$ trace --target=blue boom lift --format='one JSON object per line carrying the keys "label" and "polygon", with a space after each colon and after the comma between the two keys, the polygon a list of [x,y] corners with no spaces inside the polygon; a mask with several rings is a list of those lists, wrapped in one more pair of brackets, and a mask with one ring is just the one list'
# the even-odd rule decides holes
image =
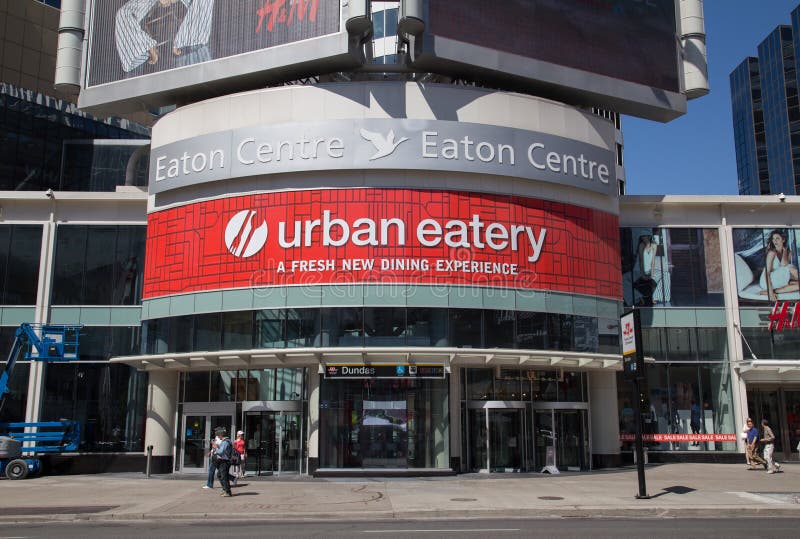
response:
{"label": "blue boom lift", "polygon": [[[23,423],[25,422],[0,423],[0,473],[11,479],[21,479],[40,472],[42,467],[41,460],[31,455],[50,453],[58,453],[77,450],[80,440],[80,423],[62,419],[61,421]],[[15,338],[6,363],[0,375],[0,411],[2,411],[8,389],[8,384],[17,362],[24,350],[26,360],[47,362],[65,362],[78,360],[78,342],[81,326],[55,325],[47,325],[22,323],[15,333]],[[22,447],[27,441],[28,447]],[[27,454],[24,458],[23,451]]]}

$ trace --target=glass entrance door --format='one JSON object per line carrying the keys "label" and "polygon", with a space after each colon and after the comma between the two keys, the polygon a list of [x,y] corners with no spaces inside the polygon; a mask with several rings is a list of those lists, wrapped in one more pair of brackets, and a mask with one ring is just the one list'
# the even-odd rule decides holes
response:
{"label": "glass entrance door", "polygon": [[571,471],[588,470],[590,466],[588,418],[587,410],[581,409],[546,409],[534,411],[534,442],[535,468],[540,471],[546,466],[548,447],[553,447],[556,467],[563,471]]}
{"label": "glass entrance door", "polygon": [[286,473],[300,473],[301,469],[303,452],[302,422],[300,413],[279,411],[261,411],[259,412],[248,412],[245,417],[245,431],[247,451],[246,470],[259,475],[268,475]]}
{"label": "glass entrance door", "polygon": [[523,461],[521,457],[521,448],[524,410],[510,409],[498,409],[494,410],[487,410],[489,425],[489,453],[490,457],[489,470],[495,472],[520,472],[523,466]]}
{"label": "glass entrance door", "polygon": [[185,473],[207,473],[209,462],[209,454],[211,447],[211,441],[217,428],[221,427],[226,429],[228,436],[232,438],[233,420],[233,415],[201,414],[183,414],[183,445],[181,471]]}
{"label": "glass entrance door", "polygon": [[470,442],[468,449],[468,463],[471,470],[479,472],[517,472],[527,470],[531,461],[529,448],[530,444],[529,417],[525,408],[483,407],[468,409],[468,435]]}

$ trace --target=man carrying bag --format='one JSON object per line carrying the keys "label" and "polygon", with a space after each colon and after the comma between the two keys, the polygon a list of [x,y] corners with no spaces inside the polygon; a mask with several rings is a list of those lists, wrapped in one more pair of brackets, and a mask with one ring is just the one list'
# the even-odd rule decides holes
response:
{"label": "man carrying bag", "polygon": [[225,428],[220,427],[214,431],[220,440],[217,445],[212,456],[216,466],[217,474],[223,490],[222,497],[232,497],[229,476],[229,472],[231,463],[232,447],[231,441],[227,436],[227,432]]}

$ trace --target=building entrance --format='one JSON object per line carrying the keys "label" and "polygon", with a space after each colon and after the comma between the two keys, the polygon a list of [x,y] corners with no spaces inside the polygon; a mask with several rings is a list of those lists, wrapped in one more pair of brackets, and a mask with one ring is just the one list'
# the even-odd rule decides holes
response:
{"label": "building entrance", "polygon": [[[535,446],[534,453],[535,467],[537,471],[543,469],[547,464],[547,455],[548,447],[552,447],[556,467],[563,471],[571,471],[588,470],[590,461],[588,419],[588,411],[584,409],[535,409],[540,406],[552,403],[535,403],[534,408],[534,440]],[[564,407],[564,402],[558,404]]]}
{"label": "building entrance", "polygon": [[469,435],[473,441],[468,459],[471,470],[481,472],[516,472],[528,470],[532,464],[530,450],[530,415],[524,403],[517,402],[490,401],[470,403],[473,407],[468,410],[468,427]]}
{"label": "building entrance", "polygon": [[214,403],[185,403],[181,424],[183,433],[180,458],[180,470],[185,473],[206,473],[209,465],[209,454],[215,429],[223,427],[232,439],[235,426],[234,417],[235,408],[231,406],[214,406]]}
{"label": "building entrance", "polygon": [[300,401],[244,401],[243,405],[246,446],[247,448],[246,471],[258,475],[276,475],[290,473],[302,473],[304,448],[304,418]]}
{"label": "building entrance", "polygon": [[760,423],[762,419],[767,419],[772,430],[776,437],[774,453],[776,458],[780,460],[794,460],[798,458],[796,454],[800,438],[800,388],[765,388],[754,388],[747,391],[748,414],[754,421],[760,432],[762,428]]}

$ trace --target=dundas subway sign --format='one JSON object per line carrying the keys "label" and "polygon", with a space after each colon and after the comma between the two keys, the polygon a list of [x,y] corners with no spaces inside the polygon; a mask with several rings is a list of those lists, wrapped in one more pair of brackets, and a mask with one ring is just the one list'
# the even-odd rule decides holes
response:
{"label": "dundas subway sign", "polygon": [[203,183],[251,176],[309,171],[380,169],[456,171],[515,177],[561,184],[611,195],[616,195],[614,153],[605,148],[559,136],[520,129],[452,121],[362,119],[255,126],[205,135],[153,148],[150,159],[150,193],[157,193]]}
{"label": "dundas subway sign", "polygon": [[561,291],[615,298],[621,297],[618,219],[614,214],[556,202],[506,195],[425,190],[363,188],[359,189],[324,189],[253,194],[203,201],[152,213],[148,217],[147,248],[143,295],[146,299],[173,294],[233,288],[352,283],[470,285]]}

